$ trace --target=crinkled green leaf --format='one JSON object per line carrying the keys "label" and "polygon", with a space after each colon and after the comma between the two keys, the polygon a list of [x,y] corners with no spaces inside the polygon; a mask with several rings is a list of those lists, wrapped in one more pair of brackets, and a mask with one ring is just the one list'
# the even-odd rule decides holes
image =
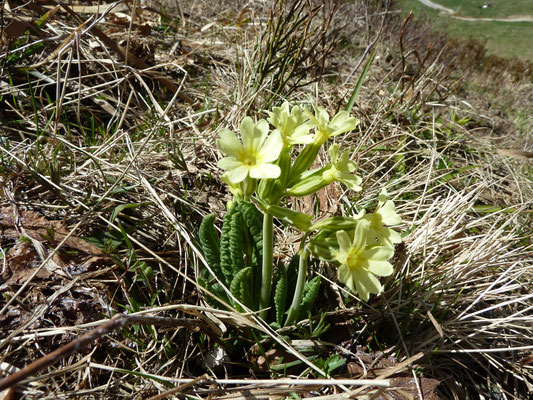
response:
{"label": "crinkled green leaf", "polygon": [[302,319],[306,317],[308,312],[311,311],[317,297],[319,288],[321,281],[320,276],[316,276],[308,282],[306,282],[300,308],[300,318]]}
{"label": "crinkled green leaf", "polygon": [[231,257],[231,265],[232,275],[234,276],[245,267],[244,258],[245,245],[244,228],[245,230],[244,220],[242,215],[240,206],[238,205],[237,211],[232,216],[230,221],[231,227],[229,234],[230,240],[229,245]]}
{"label": "crinkled green leaf", "polygon": [[[207,279],[198,278],[198,282],[200,286],[206,289],[215,296],[219,298],[229,304],[230,303],[226,292],[222,286],[218,282],[206,280]],[[214,308],[223,310],[227,308],[212,296],[208,294],[205,294],[204,297],[207,304]]]}
{"label": "crinkled green leaf", "polygon": [[204,218],[199,229],[199,238],[204,256],[208,264],[219,277],[220,279],[220,240],[214,225],[214,221],[216,216],[214,212]]}
{"label": "crinkled green leaf", "polygon": [[[235,275],[231,283],[230,288],[231,293],[241,302],[248,307],[253,308],[253,303],[251,282],[251,274],[252,270],[250,266],[242,269],[237,273]],[[237,304],[233,305],[240,311],[245,311]]]}
{"label": "crinkled green leaf", "polygon": [[288,285],[287,272],[285,267],[282,263],[278,267],[278,279],[276,285],[274,296],[274,301],[276,316],[276,322],[282,327],[285,311],[286,311],[285,306],[286,308]]}
{"label": "crinkled green leaf", "polygon": [[224,218],[222,230],[220,241],[220,264],[221,270],[224,276],[226,285],[230,285],[234,275],[233,272],[233,266],[232,253],[230,248],[231,238],[232,223],[231,222],[234,214],[240,213],[238,202],[234,202],[227,212]]}
{"label": "crinkled green leaf", "polygon": [[244,201],[240,203],[241,211],[247,226],[253,239],[254,244],[261,255],[262,255],[263,243],[263,214],[257,208],[254,204],[248,201]]}

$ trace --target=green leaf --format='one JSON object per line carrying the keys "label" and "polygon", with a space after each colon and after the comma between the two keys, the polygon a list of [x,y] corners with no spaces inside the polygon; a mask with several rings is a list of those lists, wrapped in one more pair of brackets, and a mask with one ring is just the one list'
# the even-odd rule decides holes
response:
{"label": "green leaf", "polygon": [[318,290],[321,282],[320,276],[316,276],[306,283],[304,288],[304,292],[300,308],[300,318],[303,319],[312,308],[318,294]]}
{"label": "green leaf", "polygon": [[259,304],[260,298],[262,275],[263,242],[263,213],[252,203],[248,201],[244,201],[240,203],[241,211],[249,233],[248,238],[251,242],[251,254],[247,254],[247,257],[251,257],[251,263],[247,258],[247,263],[252,266],[252,276],[253,288],[252,292],[254,296],[254,304]]}
{"label": "green leaf", "polygon": [[287,271],[284,265],[280,263],[277,269],[279,277],[276,286],[274,296],[274,301],[276,316],[276,320],[279,325],[283,327],[283,322],[285,311],[288,287]]}
{"label": "green leaf", "polygon": [[[251,286],[250,280],[252,271],[251,267],[247,267],[240,270],[234,277],[231,283],[230,288],[231,293],[241,302],[248,307],[253,308],[253,302]],[[237,304],[234,306],[240,311],[245,311]]]}
{"label": "green leaf", "polygon": [[221,270],[224,275],[226,285],[230,284],[233,278],[232,255],[230,248],[230,244],[231,240],[230,236],[230,232],[232,228],[231,224],[231,220],[234,214],[239,212],[238,202],[234,202],[230,208],[227,212],[224,218],[221,235],[220,242],[220,266]]}
{"label": "green leaf", "polygon": [[340,367],[344,365],[347,359],[341,358],[338,354],[334,354],[327,359],[326,360],[322,359],[315,360],[315,364],[318,366],[328,374],[330,374],[335,370]]}
{"label": "green leaf", "polygon": [[137,203],[123,204],[116,207],[111,214],[110,218],[110,222],[113,222],[116,218],[123,210],[131,208],[134,208],[147,205],[154,204],[151,202],[144,202],[142,203]]}
{"label": "green leaf", "polygon": [[[206,289],[215,296],[216,296],[228,304],[230,304],[227,294],[223,287],[218,282],[214,281],[210,281],[202,278],[198,278],[198,284],[202,287]],[[204,298],[208,305],[214,308],[223,310],[228,308],[225,306],[212,296],[208,294],[204,294]]]}
{"label": "green leaf", "polygon": [[237,211],[233,213],[230,221],[231,227],[230,225],[229,238],[230,236],[229,246],[231,257],[231,264],[232,276],[234,276],[245,267],[244,259],[245,249],[245,238],[244,234],[245,226],[239,203],[237,206]]}
{"label": "green leaf", "polygon": [[216,216],[214,212],[203,219],[199,229],[199,238],[204,256],[208,264],[219,278],[223,277],[221,273],[220,264],[220,240],[214,225],[214,221]]}
{"label": "green leaf", "polygon": [[481,167],[478,165],[469,165],[460,168],[454,169],[450,172],[438,178],[439,183],[445,183],[449,181],[462,174],[462,173],[472,169],[479,168]]}
{"label": "green leaf", "polygon": [[263,214],[257,208],[254,204],[248,201],[244,201],[240,203],[241,211],[247,226],[253,238],[256,247],[262,257],[263,241]]}
{"label": "green leaf", "polygon": [[364,69],[357,82],[355,87],[345,108],[345,111],[351,111],[355,103],[355,100],[358,93],[363,83],[367,73],[376,53],[376,50],[374,50],[367,61],[365,65]]}

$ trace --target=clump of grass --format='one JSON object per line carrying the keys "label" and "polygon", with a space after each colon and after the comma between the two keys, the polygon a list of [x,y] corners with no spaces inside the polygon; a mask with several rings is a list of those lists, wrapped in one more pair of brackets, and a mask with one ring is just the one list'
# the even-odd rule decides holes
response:
{"label": "clump of grass", "polygon": [[337,42],[339,30],[330,25],[337,7],[333,4],[328,11],[326,4],[322,4],[315,6],[305,1],[297,0],[286,3],[281,0],[273,3],[266,26],[259,37],[256,49],[254,53],[254,70],[252,78],[252,91],[256,92],[260,89],[266,92],[264,108],[269,108],[275,102],[279,102],[280,96],[288,96],[297,89],[310,84],[320,79],[327,56],[331,54]]}

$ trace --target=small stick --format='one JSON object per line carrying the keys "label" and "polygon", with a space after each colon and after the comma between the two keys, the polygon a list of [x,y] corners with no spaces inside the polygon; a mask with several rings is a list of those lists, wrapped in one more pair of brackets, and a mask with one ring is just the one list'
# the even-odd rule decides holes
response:
{"label": "small stick", "polygon": [[142,316],[132,316],[124,314],[118,314],[98,327],[86,333],[77,339],[54,351],[47,355],[40,358],[18,371],[0,380],[0,392],[3,390],[15,385],[24,379],[39,372],[43,369],[84,348],[97,339],[115,330],[123,328],[132,325],[154,325],[170,327],[184,327],[189,329],[206,328],[205,322],[188,318],[173,318]]}

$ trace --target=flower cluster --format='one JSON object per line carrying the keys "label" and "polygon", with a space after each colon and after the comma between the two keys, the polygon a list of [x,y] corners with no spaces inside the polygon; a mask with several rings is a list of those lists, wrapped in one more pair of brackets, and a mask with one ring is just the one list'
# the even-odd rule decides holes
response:
{"label": "flower cluster", "polygon": [[[267,254],[272,252],[271,226],[274,217],[304,232],[304,240],[310,238],[309,243],[302,243],[300,257],[307,257],[308,253],[338,265],[338,279],[353,292],[357,292],[362,300],[368,301],[370,294],[378,294],[383,289],[377,277],[392,275],[393,268],[389,261],[394,253],[394,245],[401,242],[401,236],[389,227],[402,223],[393,202],[387,198],[387,194],[384,190],[380,193],[377,206],[372,214],[363,210],[355,217],[337,216],[312,224],[312,216],[284,207],[283,199],[290,196],[298,197],[312,194],[336,181],[352,191],[361,191],[362,179],[354,173],[358,167],[346,151],[342,152],[338,144],[330,144],[328,150],[330,160],[327,165],[311,169],[320,149],[330,138],[354,130],[360,122],[345,111],[338,112],[332,119],[324,108],[313,105],[312,110],[291,105],[286,102],[268,113],[268,119],[255,122],[249,117],[244,118],[240,126],[240,139],[230,130],[222,129],[217,144],[219,148],[226,156],[218,162],[218,166],[226,171],[221,178],[229,185],[236,201],[252,201],[265,216],[263,229],[262,300],[268,301],[270,297],[270,280],[272,260]],[[296,293],[292,307],[297,307],[299,300]],[[269,307],[262,302],[261,309]],[[300,267],[306,269],[306,261]],[[292,320],[290,311],[288,321]]]}
{"label": "flower cluster", "polygon": [[338,273],[338,280],[343,283],[353,292],[357,292],[364,301],[368,300],[370,294],[377,294],[381,292],[382,287],[376,276],[386,277],[391,275],[393,271],[392,265],[388,262],[394,253],[394,245],[401,242],[401,236],[389,226],[401,224],[401,218],[397,213],[393,202],[387,198],[386,191],[382,190],[376,210],[372,213],[367,213],[364,209],[354,218],[337,217],[322,222],[311,228],[322,228],[322,232],[312,239],[310,249],[317,257],[339,264]]}

